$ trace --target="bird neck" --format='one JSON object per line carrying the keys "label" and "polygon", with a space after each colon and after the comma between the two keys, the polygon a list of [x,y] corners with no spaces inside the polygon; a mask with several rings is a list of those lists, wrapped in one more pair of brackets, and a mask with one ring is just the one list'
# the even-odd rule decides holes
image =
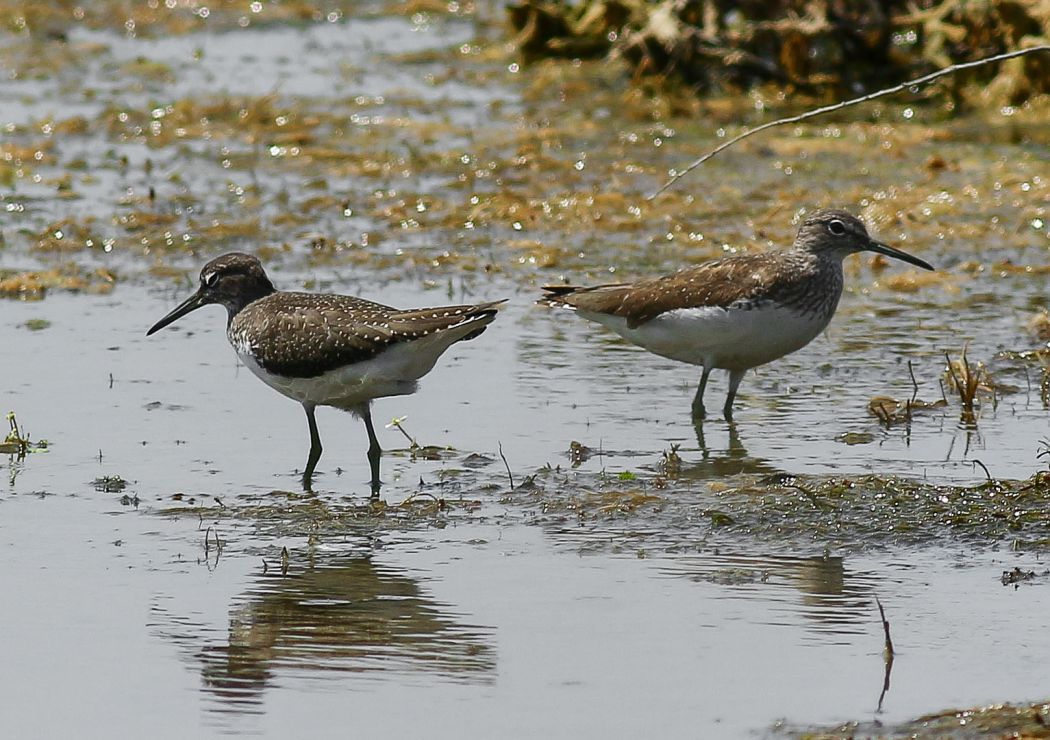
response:
{"label": "bird neck", "polygon": [[241,310],[256,301],[276,293],[276,290],[267,277],[253,282],[231,296],[223,304],[228,312],[228,326]]}
{"label": "bird neck", "polygon": [[772,297],[782,304],[791,306],[797,312],[830,320],[836,308],[843,289],[843,275],[842,260],[833,252],[798,249],[790,254],[784,265],[785,271]]}

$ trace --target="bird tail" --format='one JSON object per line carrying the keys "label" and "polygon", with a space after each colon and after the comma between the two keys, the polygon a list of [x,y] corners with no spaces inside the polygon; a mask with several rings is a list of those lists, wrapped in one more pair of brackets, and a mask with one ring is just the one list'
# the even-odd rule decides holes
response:
{"label": "bird tail", "polygon": [[543,286],[544,295],[536,301],[540,304],[558,307],[565,307],[600,313],[614,313],[630,290],[630,284],[607,284],[588,287],[568,285],[548,286]]}
{"label": "bird tail", "polygon": [[476,329],[464,335],[460,341],[468,341],[474,339],[484,332],[488,324],[494,320],[498,312],[507,301],[507,299],[496,301],[476,305],[468,315],[470,318],[470,323],[477,323],[478,325]]}
{"label": "bird tail", "polygon": [[422,332],[426,334],[445,334],[454,341],[460,341],[472,339],[481,334],[487,325],[493,321],[506,299],[474,305],[445,306],[398,312],[389,318],[390,329]]}
{"label": "bird tail", "polygon": [[540,287],[544,294],[535,302],[541,305],[574,308],[576,307],[572,301],[573,294],[586,290],[584,286],[570,285],[549,285]]}

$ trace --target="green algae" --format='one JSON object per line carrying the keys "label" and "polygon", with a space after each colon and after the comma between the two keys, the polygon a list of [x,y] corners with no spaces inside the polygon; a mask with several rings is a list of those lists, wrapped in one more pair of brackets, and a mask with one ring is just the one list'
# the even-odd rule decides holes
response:
{"label": "green algae", "polygon": [[545,466],[510,489],[497,461],[484,456],[440,450],[448,466],[433,483],[422,483],[414,493],[398,493],[375,500],[322,493],[279,491],[225,497],[219,507],[206,496],[175,495],[158,510],[165,515],[203,517],[213,521],[249,522],[267,534],[286,536],[308,533],[340,536],[355,532],[441,527],[460,521],[522,523],[560,531],[566,543],[618,551],[628,531],[631,545],[655,552],[676,549],[684,543],[712,546],[747,542],[773,551],[825,549],[854,552],[895,547],[919,547],[962,542],[978,548],[1008,548],[1038,551],[1050,550],[1050,472],[1042,471],[1025,480],[989,480],[977,485],[938,484],[894,476],[863,476],[739,475],[731,479],[697,480],[680,463],[668,470],[667,454],[650,470],[591,473]]}
{"label": "green algae", "polygon": [[249,525],[257,536],[269,538],[294,537],[343,537],[350,535],[374,536],[378,532],[409,531],[423,527],[443,528],[452,522],[471,520],[481,505],[481,500],[457,495],[449,497],[423,489],[392,503],[382,499],[352,499],[292,491],[277,490],[262,494],[245,494],[224,497],[221,501],[204,495],[173,494],[168,502],[156,509],[156,513],[167,516],[191,517],[216,524]]}
{"label": "green algae", "polygon": [[877,722],[852,722],[826,729],[805,729],[778,727],[776,733],[804,740],[828,740],[864,737],[891,740],[910,738],[921,740],[936,738],[950,738],[954,740],[977,740],[990,737],[1009,738],[1050,738],[1050,701],[1040,701],[1026,704],[1013,704],[1005,703],[967,709],[951,709],[926,715],[911,721],[888,726]]}
{"label": "green algae", "polygon": [[961,540],[977,546],[1003,546],[1040,550],[1050,547],[1050,473],[1041,472],[1024,481],[991,480],[976,486],[935,485],[905,478],[875,476],[831,477],[777,475],[729,484],[673,481],[657,476],[638,486],[625,486],[619,476],[598,480],[546,470],[536,475],[529,490],[504,496],[502,500],[533,509],[536,521],[564,521],[569,516],[592,537],[603,532],[612,537],[615,523],[628,516],[634,526],[652,529],[654,542],[673,540],[687,530],[692,540],[715,538],[737,541],[742,537],[769,546],[842,548],[849,551],[894,546],[917,546]]}
{"label": "green algae", "polygon": [[104,268],[86,269],[76,264],[65,261],[50,269],[21,271],[0,269],[0,298],[33,301],[42,299],[51,291],[85,292],[95,294],[103,294],[112,291],[117,278],[114,273]]}

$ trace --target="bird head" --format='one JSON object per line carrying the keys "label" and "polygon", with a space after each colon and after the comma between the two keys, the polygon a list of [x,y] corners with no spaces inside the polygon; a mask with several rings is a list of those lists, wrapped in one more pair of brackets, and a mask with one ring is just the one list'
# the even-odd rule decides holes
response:
{"label": "bird head", "polygon": [[147,331],[147,336],[172,323],[181,317],[203,306],[210,304],[220,304],[226,307],[231,318],[248,304],[275,291],[259,260],[251,255],[236,252],[223,255],[208,262],[201,270],[198,290],[161,319]]}
{"label": "bird head", "polygon": [[816,254],[832,254],[840,259],[857,252],[866,251],[874,252],[898,259],[927,270],[934,270],[932,266],[923,260],[874,239],[868,233],[863,223],[853,215],[843,210],[835,209],[820,210],[809,216],[803,221],[796,238],[796,246]]}

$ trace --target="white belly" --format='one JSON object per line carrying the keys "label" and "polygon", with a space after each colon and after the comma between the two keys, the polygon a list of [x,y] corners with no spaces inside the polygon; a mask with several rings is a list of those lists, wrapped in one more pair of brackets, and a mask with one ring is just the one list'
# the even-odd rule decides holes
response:
{"label": "white belly", "polygon": [[392,346],[370,359],[344,366],[310,378],[298,378],[275,375],[262,368],[251,355],[238,346],[233,347],[243,364],[271,388],[303,404],[319,406],[325,405],[355,412],[376,398],[410,394],[416,391],[419,379],[431,370],[442,353],[467,331],[460,330],[443,332]]}
{"label": "white belly", "polygon": [[802,348],[823,331],[831,318],[812,314],[802,314],[783,307],[768,303],[751,309],[706,307],[669,311],[635,328],[628,327],[624,318],[579,310],[581,316],[604,325],[632,343],[661,356],[711,369],[745,370],[761,365]]}

